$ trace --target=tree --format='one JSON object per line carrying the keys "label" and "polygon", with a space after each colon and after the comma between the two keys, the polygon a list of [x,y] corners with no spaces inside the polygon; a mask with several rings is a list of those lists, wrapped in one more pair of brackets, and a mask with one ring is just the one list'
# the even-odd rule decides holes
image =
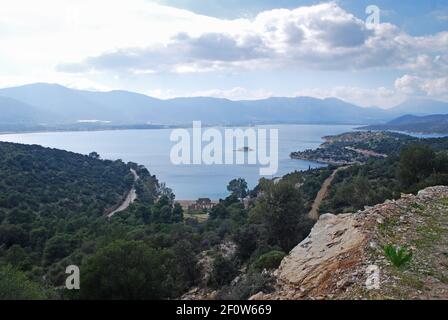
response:
{"label": "tree", "polygon": [[34,220],[35,219],[35,215],[32,211],[28,210],[20,210],[16,208],[12,210],[11,210],[7,216],[7,219],[10,224],[18,225],[23,224],[21,225],[31,224]]}
{"label": "tree", "polygon": [[34,249],[35,248],[41,250],[43,249],[46,241],[47,241],[49,233],[45,227],[39,227],[30,231],[30,243]]}
{"label": "tree", "polygon": [[215,219],[226,219],[229,215],[229,211],[228,213],[227,209],[223,203],[219,203],[219,204],[212,208],[211,212],[210,213],[210,218],[214,220]]}
{"label": "tree", "polygon": [[437,154],[435,161],[435,165],[438,172],[445,174],[448,173],[448,154],[445,150],[445,152],[441,152]]}
{"label": "tree", "polygon": [[173,203],[175,198],[175,194],[173,193],[172,189],[167,187],[165,183],[161,183],[158,192],[159,190],[159,196],[161,197],[165,197],[169,202],[171,204]]}
{"label": "tree", "polygon": [[223,257],[222,255],[218,255],[213,262],[213,266],[209,281],[209,285],[215,288],[217,288],[228,284],[236,277],[237,273],[237,269],[232,261],[228,258]]}
{"label": "tree", "polygon": [[28,244],[29,238],[28,240],[28,235],[24,229],[22,227],[14,225],[0,225],[0,243],[6,245],[6,247],[9,247],[15,244],[17,244],[25,248]]}
{"label": "tree", "polygon": [[176,277],[176,285],[182,290],[187,289],[195,284],[199,277],[199,272],[197,264],[198,262],[195,252],[194,248],[191,243],[185,240],[181,240],[174,245],[171,250],[175,259],[176,273],[180,276]]}
{"label": "tree", "polygon": [[398,175],[400,181],[406,189],[430,176],[435,170],[436,155],[432,148],[426,145],[418,144],[412,144],[403,148],[400,154],[399,169]]}
{"label": "tree", "polygon": [[9,264],[21,270],[26,270],[30,263],[30,259],[28,257],[26,252],[21,246],[17,245],[12,245],[7,251],[5,255],[5,261]]}
{"label": "tree", "polygon": [[179,223],[183,221],[184,217],[183,213],[184,213],[182,206],[178,203],[175,203],[173,208],[172,211],[172,219],[171,219],[173,223]]}
{"label": "tree", "polygon": [[119,240],[99,250],[82,268],[83,272],[81,276],[81,297],[84,299],[98,299],[117,300],[121,299],[138,300],[147,300],[162,299],[169,296],[168,290],[164,287],[164,282],[168,275],[166,264],[168,257],[165,252],[151,248],[139,241],[129,241]]}
{"label": "tree", "polygon": [[233,238],[233,239],[237,245],[237,256],[244,260],[248,259],[257,248],[258,240],[260,236],[260,232],[258,226],[253,224],[249,224],[238,229]]}
{"label": "tree", "polygon": [[70,235],[62,234],[60,235],[56,235],[47,241],[44,252],[44,260],[47,265],[51,264],[66,257],[71,254],[75,246],[75,242],[71,239]]}
{"label": "tree", "polygon": [[279,246],[284,252],[288,252],[296,245],[307,236],[310,231],[312,223],[308,218],[303,203],[301,193],[296,189],[294,185],[286,181],[281,181],[277,183],[266,180],[263,184],[262,188],[263,192],[262,196],[250,213],[250,218],[252,223],[260,224],[262,232],[261,237],[266,239],[267,243],[272,246]]}
{"label": "tree", "polygon": [[374,192],[371,187],[371,183],[368,178],[360,173],[353,177],[348,181],[342,183],[340,187],[335,190],[334,196],[332,200],[332,203],[335,208],[345,207],[349,207],[351,211],[355,210],[359,210],[363,209],[367,205],[373,205],[375,201],[375,196]]}
{"label": "tree", "polygon": [[37,283],[30,281],[24,273],[17,270],[10,266],[0,266],[0,300],[40,300],[48,298],[46,293]]}
{"label": "tree", "polygon": [[100,159],[100,155],[96,152],[92,152],[87,155],[91,158],[96,159]]}
{"label": "tree", "polygon": [[227,190],[232,193],[231,194],[236,196],[237,198],[242,199],[246,197],[247,196],[248,188],[247,182],[243,179],[241,178],[237,178],[239,179],[234,179],[230,181],[227,187]]}

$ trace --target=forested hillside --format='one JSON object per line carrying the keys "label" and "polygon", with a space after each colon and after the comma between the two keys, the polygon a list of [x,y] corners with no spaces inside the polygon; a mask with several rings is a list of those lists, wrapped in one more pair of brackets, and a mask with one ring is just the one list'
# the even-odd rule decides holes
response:
{"label": "forested hillside", "polygon": [[[228,188],[230,195],[210,211],[184,213],[171,190],[150,174],[146,168],[133,163],[103,160],[94,152],[87,156],[35,146],[0,143],[0,299],[174,299],[182,297],[186,299],[246,299],[259,292],[269,293],[273,288],[272,278],[269,272],[277,268],[285,256],[308,235],[315,221],[307,217],[319,189],[336,167],[331,167],[292,173],[274,181],[262,179],[254,190],[249,190],[243,178],[230,181]],[[363,164],[354,164],[338,173],[320,210],[324,212],[338,213],[359,210],[366,206],[380,203],[387,199],[398,198],[402,192],[415,192],[427,186],[448,185],[447,148],[448,138],[411,141],[396,148],[387,143],[387,149],[394,150],[385,158],[374,158]],[[64,288],[66,267],[75,264],[81,269],[81,291],[69,291]],[[106,215],[118,206],[134,184],[138,199],[127,209],[109,219]],[[130,169],[134,169],[140,178],[135,183]],[[206,216],[205,220],[195,219],[196,215]],[[249,202],[240,201],[248,195]]]}
{"label": "forested hillside", "polygon": [[[292,174],[279,183],[263,179],[256,190],[251,191],[252,200],[248,207],[244,207],[239,198],[248,194],[247,185],[243,179],[232,181],[228,186],[231,195],[214,208],[205,222],[199,223],[192,212],[185,219],[181,206],[174,201],[174,194],[143,167],[132,163],[126,164],[121,161],[100,160],[96,152],[88,156],[34,146],[0,143],[0,168],[0,299],[24,298],[75,299],[157,299],[178,298],[192,289],[201,291],[204,297],[214,292],[214,297],[244,299],[261,290],[269,290],[270,278],[260,271],[276,268],[283,256],[309,233],[312,223],[307,217],[308,208],[323,179],[328,176],[328,170]],[[107,214],[117,206],[132,186],[133,180],[131,168],[138,173],[139,179],[136,183],[137,201],[126,210],[108,219]],[[66,267],[75,264],[81,269],[81,291],[64,290]],[[240,280],[231,284],[238,275]],[[297,189],[299,183],[304,191]]]}
{"label": "forested hillside", "polygon": [[440,185],[448,185],[448,138],[438,138],[436,139],[420,139],[403,144],[398,151],[390,153],[386,159],[372,159],[364,164],[355,164],[337,174],[327,198],[320,209],[321,213],[332,212],[330,213],[352,212],[383,202],[388,199],[398,199],[402,193],[415,193],[423,188]]}
{"label": "forested hillside", "polygon": [[[142,177],[139,188],[140,198],[147,203],[153,203],[158,186],[157,180],[144,169],[132,163],[126,164],[120,160],[116,161],[100,160],[98,155],[94,152],[89,156],[35,146],[31,146],[8,143],[0,143],[0,263],[13,265],[19,270],[28,272],[35,280],[45,276],[49,285],[60,284],[65,270],[64,265],[73,262],[79,263],[85,254],[92,250],[96,245],[93,241],[107,226],[105,215],[119,204],[133,184],[133,177],[130,171],[131,167],[135,168]],[[153,193],[152,197],[147,195]]]}

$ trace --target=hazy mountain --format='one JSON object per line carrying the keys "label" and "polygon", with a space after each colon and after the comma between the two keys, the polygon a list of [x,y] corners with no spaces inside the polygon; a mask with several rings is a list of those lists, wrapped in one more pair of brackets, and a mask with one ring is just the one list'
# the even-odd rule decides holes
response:
{"label": "hazy mountain", "polygon": [[89,99],[84,96],[82,91],[70,89],[59,85],[38,83],[38,84],[27,85],[19,87],[8,88],[0,90],[0,96],[9,97],[23,102],[34,107],[44,117],[48,114],[47,122],[54,123],[74,122],[78,120],[93,119],[104,120],[108,115],[108,108]]}
{"label": "hazy mountain", "polygon": [[32,123],[38,121],[38,111],[33,107],[27,104],[8,97],[0,97],[0,124],[23,123]]}
{"label": "hazy mountain", "polygon": [[446,114],[448,114],[448,103],[440,101],[433,100],[427,99],[421,99],[417,98],[417,99],[408,100],[401,104],[391,109],[390,108],[390,112],[398,115],[404,115],[408,114],[417,115]]}
{"label": "hazy mountain", "polygon": [[0,89],[0,97],[5,97],[16,100],[16,105],[6,101],[0,105],[2,112],[0,116],[0,122],[21,121],[38,121],[50,124],[72,124],[82,120],[94,120],[109,121],[115,124],[158,123],[169,124],[185,124],[197,120],[210,124],[287,123],[353,124],[368,124],[385,122],[401,114],[439,111],[446,108],[448,114],[448,107],[446,103],[428,100],[409,101],[390,110],[385,110],[378,108],[363,108],[334,98],[328,99],[319,99],[307,97],[285,98],[279,97],[253,101],[235,101],[206,97],[180,98],[165,100],[156,99],[140,94],[125,91],[95,92],[71,89],[59,85],[39,83],[12,88]]}
{"label": "hazy mountain", "polygon": [[427,133],[448,133],[448,114],[444,115],[436,115],[422,116],[406,115],[393,120],[383,125],[373,125],[364,127],[361,129],[374,130],[391,130],[412,132]]}
{"label": "hazy mountain", "polygon": [[314,123],[345,123],[352,124],[377,122],[389,118],[388,113],[384,110],[376,108],[363,108],[334,98],[324,99],[323,100],[309,97],[297,97],[295,98],[271,98],[263,100],[253,101],[247,101],[243,103],[251,106],[255,109],[261,108],[265,114],[271,119],[277,122]]}
{"label": "hazy mountain", "polygon": [[[97,92],[85,91],[77,91],[77,93],[92,103],[105,109],[107,113],[101,117],[114,122],[133,123],[139,123],[148,121],[155,116],[156,109],[163,107],[163,102],[164,101],[136,93],[125,91]],[[97,117],[94,119],[98,119],[98,115]]]}

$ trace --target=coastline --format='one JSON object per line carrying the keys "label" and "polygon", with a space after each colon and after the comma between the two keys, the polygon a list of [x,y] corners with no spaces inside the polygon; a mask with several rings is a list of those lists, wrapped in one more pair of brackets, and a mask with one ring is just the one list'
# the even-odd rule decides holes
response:
{"label": "coastline", "polygon": [[[36,132],[35,137],[31,131],[23,132],[2,132],[3,136],[0,140],[24,144],[39,144],[47,147],[59,149],[77,153],[86,154],[91,151],[97,151],[106,159],[124,159],[128,161],[137,161],[148,168],[164,182],[171,183],[178,199],[185,201],[193,202],[202,197],[213,199],[225,198],[226,195],[220,195],[225,189],[217,186],[222,186],[235,178],[242,177],[246,179],[251,186],[255,186],[260,178],[259,174],[250,168],[236,166],[234,171],[229,168],[220,168],[220,175],[214,176],[216,172],[213,168],[205,167],[193,177],[185,177],[181,168],[172,167],[169,171],[165,168],[172,166],[165,161],[169,149],[160,146],[169,142],[159,143],[150,139],[142,142],[142,146],[157,144],[156,148],[145,148],[137,150],[136,146],[132,146],[132,150],[136,152],[136,156],[131,157],[122,150],[126,150],[126,138],[120,139],[112,145],[104,142],[111,138],[104,134],[97,134],[101,137],[97,141],[95,132],[102,132],[111,131],[112,138],[120,136],[132,138],[141,135],[146,137],[158,136],[158,130],[136,131],[131,128],[118,130],[118,129],[101,128],[101,130],[85,130],[67,131],[63,130],[53,131],[49,130]],[[312,148],[316,148],[323,142],[322,137],[352,130],[353,126],[337,125],[333,128],[316,124],[299,125],[278,124],[279,130],[285,132],[287,137],[297,137],[296,133],[311,132],[310,137],[295,140],[287,139],[279,157],[279,177],[295,171],[309,170],[307,168],[325,167],[330,164],[322,161],[315,161],[295,159],[291,161],[290,152],[301,147],[303,143]],[[219,182],[215,188],[204,187],[210,181],[210,177]],[[186,185],[190,182],[195,184],[193,193]],[[90,147],[81,147],[77,145],[78,141],[88,145]],[[164,136],[170,132],[165,130]],[[88,136],[88,141],[82,142]],[[160,152],[164,151],[162,159]],[[177,175],[181,180],[176,180]],[[69,132],[65,136],[63,132]],[[83,134],[82,132],[93,132]],[[319,127],[314,131],[315,126]]]}
{"label": "coastline", "polygon": [[[191,124],[165,124],[151,125],[137,124],[135,125],[112,126],[106,127],[69,127],[65,128],[51,127],[39,129],[32,129],[28,130],[24,129],[11,130],[7,131],[0,131],[0,135],[29,134],[42,133],[89,132],[123,131],[132,130],[152,130],[175,129],[191,129]],[[247,128],[261,126],[288,125],[317,126],[329,125],[334,126],[353,126],[355,130],[359,124],[345,123],[289,123],[281,122],[277,123],[268,122],[264,123],[256,123],[228,124],[202,124],[202,127],[207,128],[211,128],[215,127],[222,128]],[[322,137],[323,140],[326,137]]]}
{"label": "coastline", "polygon": [[91,128],[69,129],[59,129],[37,130],[32,130],[28,131],[24,130],[6,131],[0,131],[0,135],[28,134],[45,133],[66,133],[89,132],[98,132],[117,131],[140,130],[162,130],[166,129],[185,128],[181,126],[173,126],[175,125],[170,126],[166,125],[167,126],[157,126],[141,128],[129,127],[124,127],[102,128]]}
{"label": "coastline", "polygon": [[304,157],[296,156],[291,155],[291,159],[296,160],[301,160],[310,162],[314,162],[319,164],[331,166],[341,166],[354,164],[356,162],[342,162],[327,160],[319,158],[318,159],[308,158]]}
{"label": "coastline", "polygon": [[359,127],[355,128],[355,130],[360,131],[382,132],[382,131],[398,133],[410,135],[435,136],[445,137],[448,136],[448,131],[418,131],[402,130],[398,130],[390,128],[389,129],[385,128],[375,128],[368,126],[364,126],[366,127]]}

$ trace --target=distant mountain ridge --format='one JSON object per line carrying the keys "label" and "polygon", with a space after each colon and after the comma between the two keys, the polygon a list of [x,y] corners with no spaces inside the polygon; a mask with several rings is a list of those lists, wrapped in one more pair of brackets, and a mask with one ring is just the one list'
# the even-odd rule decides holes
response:
{"label": "distant mountain ridge", "polygon": [[373,125],[362,127],[362,129],[373,130],[389,130],[409,132],[420,133],[433,133],[448,134],[448,114],[434,114],[436,115],[422,116],[408,115],[402,116],[382,125]]}
{"label": "distant mountain ridge", "polygon": [[18,122],[21,123],[31,123],[37,121],[36,116],[37,110],[33,107],[27,104],[17,100],[8,97],[4,97],[0,96],[0,124],[5,124]]}
{"label": "distant mountain ridge", "polygon": [[390,108],[390,112],[397,114],[404,115],[415,115],[420,116],[436,114],[448,114],[448,103],[440,101],[427,99],[415,98],[417,99],[408,100],[391,109]]}
{"label": "distant mountain ridge", "polygon": [[[225,99],[206,97],[177,98],[166,100],[157,99],[141,94],[125,91],[96,92],[71,89],[55,84],[37,83],[18,87],[0,89],[0,124],[17,124],[28,123],[53,125],[57,124],[73,124],[83,120],[109,121],[114,125],[151,123],[158,124],[183,125],[199,119],[205,124],[226,125],[275,123],[328,124],[366,124],[383,123],[397,116],[412,112],[404,112],[405,104],[389,110],[377,108],[364,108],[335,98],[319,99],[307,97],[283,98],[279,97],[250,101],[234,101]],[[411,106],[414,111],[418,107],[420,111],[445,110],[448,114],[448,103],[427,100],[416,102]]]}

